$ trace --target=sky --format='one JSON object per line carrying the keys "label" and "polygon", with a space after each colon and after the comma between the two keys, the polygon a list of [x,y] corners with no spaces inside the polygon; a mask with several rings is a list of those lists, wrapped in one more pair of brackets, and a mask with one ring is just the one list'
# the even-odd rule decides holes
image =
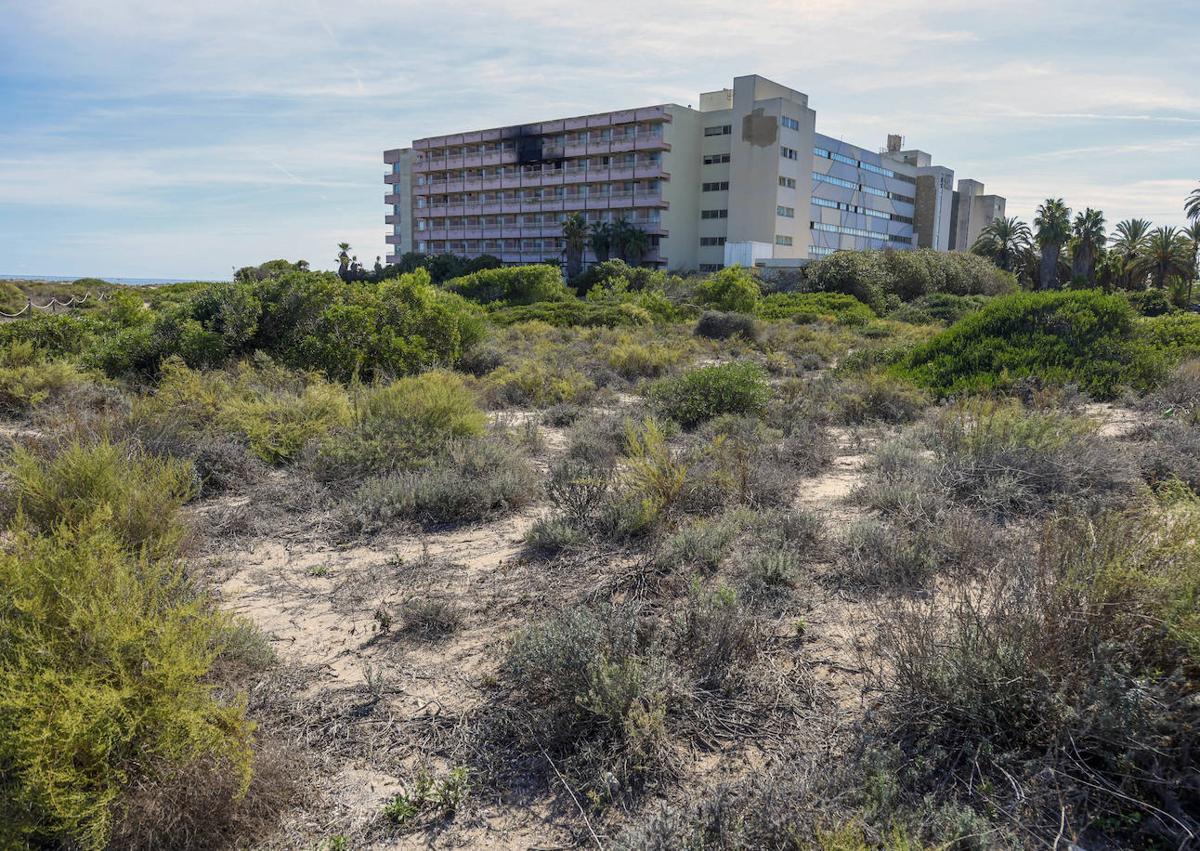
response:
{"label": "sky", "polygon": [[345,239],[368,265],[385,252],[383,149],[407,146],[412,138],[660,103],[696,104],[698,92],[728,87],[736,75],[757,73],[807,93],[820,132],[875,149],[890,132],[1008,200],[1008,213],[1029,220],[1041,198],[1062,196],[1072,208],[1100,207],[1111,224],[1136,215],[1160,224],[1183,225],[1182,199],[1200,184],[1200,15],[1190,2],[1090,0],[818,0],[814,2],[671,0],[582,2],[459,0],[0,0],[0,274],[228,279],[233,268],[281,257],[334,268],[337,243]]}

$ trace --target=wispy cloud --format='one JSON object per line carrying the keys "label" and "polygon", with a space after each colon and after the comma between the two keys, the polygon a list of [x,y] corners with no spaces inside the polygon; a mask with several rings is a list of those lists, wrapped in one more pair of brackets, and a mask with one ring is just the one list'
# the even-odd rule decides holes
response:
{"label": "wispy cloud", "polygon": [[962,175],[982,179],[1022,215],[1047,194],[1066,195],[1077,205],[1104,205],[1110,218],[1137,214],[1178,222],[1181,196],[1195,178],[1200,99],[1195,20],[1183,5],[1151,0],[1135,9],[1117,0],[1019,0],[997,5],[968,0],[746,0],[735,8],[716,0],[626,0],[565,6],[558,0],[418,2],[414,0],[206,0],[202,3],[151,3],[144,0],[83,0],[0,0],[6,23],[0,34],[0,271],[93,271],[128,274],[223,275],[229,267],[271,256],[304,256],[320,266],[333,261],[329,246],[348,238],[366,259],[384,253],[382,151],[422,135],[656,102],[694,103],[698,92],[726,85],[735,74],[760,72],[809,93],[821,129],[871,148],[896,129]]}

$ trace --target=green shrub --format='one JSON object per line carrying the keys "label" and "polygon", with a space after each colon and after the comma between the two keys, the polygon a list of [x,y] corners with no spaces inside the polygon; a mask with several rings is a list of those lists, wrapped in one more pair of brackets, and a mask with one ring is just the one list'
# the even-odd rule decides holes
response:
{"label": "green shrub", "polygon": [[548,265],[526,265],[482,270],[447,281],[442,285],[448,290],[480,303],[501,302],[513,305],[530,305],[535,303],[572,299],[572,294],[563,282],[561,272],[557,267]]}
{"label": "green shrub", "polygon": [[952,324],[987,304],[991,297],[980,295],[963,296],[946,293],[934,293],[923,296],[903,305],[889,314],[888,318],[895,321],[913,324],[930,324],[937,323]]}
{"label": "green shrub", "polygon": [[805,287],[813,291],[845,294],[852,296],[879,314],[884,310],[889,278],[881,252],[863,251],[837,251],[808,265],[805,269]]}
{"label": "green shrub", "polygon": [[687,429],[694,428],[705,421],[722,414],[755,414],[763,412],[769,395],[765,370],[749,361],[697,368],[678,376],[660,380],[649,387],[648,396],[652,404],[662,415],[674,420]]}
{"label": "green shrub", "polygon": [[[54,525],[48,537],[36,537],[26,527],[17,527],[0,557],[0,716],[0,846],[105,848],[125,791],[135,783],[154,785],[158,779],[196,762],[214,760],[235,777],[234,795],[245,792],[251,776],[251,727],[239,701],[228,705],[217,700],[210,676],[232,622],[187,585],[172,563],[129,554],[127,532],[111,522],[129,514],[129,505],[94,503],[73,525]],[[135,479],[142,473],[126,470],[126,478]],[[139,500],[137,482],[127,485]]]}
{"label": "green shrub", "polygon": [[489,312],[489,319],[499,325],[511,325],[522,322],[539,321],[557,327],[618,327],[650,324],[654,319],[648,312],[632,303],[597,303],[572,299],[556,301],[542,301],[528,305],[506,306]]}
{"label": "green shrub", "polygon": [[656,377],[663,374],[688,354],[688,349],[683,346],[675,346],[654,341],[640,342],[630,335],[626,335],[617,341],[604,357],[605,361],[618,375],[629,380],[645,377]]}
{"label": "green shrub", "polygon": [[50,534],[58,526],[77,528],[87,524],[99,509],[108,511],[107,523],[112,535],[134,551],[145,546],[159,553],[177,545],[182,533],[178,521],[179,508],[195,494],[195,475],[189,463],[152,456],[132,445],[102,441],[90,445],[73,442],[59,448],[51,457],[43,458],[23,448],[15,448],[7,465],[5,494],[10,510],[19,512],[31,529]]}
{"label": "green shrub", "polygon": [[1011,389],[1016,381],[1029,377],[1056,384],[1074,383],[1097,397],[1111,398],[1122,384],[1146,389],[1161,375],[1166,361],[1150,347],[1135,344],[1133,319],[1128,303],[1120,296],[1107,296],[1095,291],[1025,293],[998,298],[915,349],[897,370],[940,396],[971,392]]}
{"label": "green shrub", "polygon": [[583,373],[562,363],[547,363],[537,358],[524,358],[514,366],[504,365],[494,370],[483,379],[484,393],[493,405],[530,405],[540,407],[586,400],[594,391],[596,385]]}
{"label": "green shrub", "polygon": [[733,266],[714,273],[701,281],[695,288],[695,301],[704,307],[726,312],[732,312],[749,314],[754,313],[761,292],[759,284],[751,272],[739,266]]}
{"label": "green shrub", "polygon": [[896,423],[910,422],[918,418],[931,401],[926,393],[907,380],[882,372],[874,371],[857,376],[848,377],[838,381],[834,400],[836,417],[843,423],[860,424],[875,422]]}
{"label": "green shrub", "polygon": [[1136,323],[1137,337],[1156,351],[1164,353],[1169,360],[1174,361],[1190,357],[1200,357],[1200,314],[1182,312],[1140,320]]}
{"label": "green shrub", "polygon": [[1175,312],[1174,308],[1167,293],[1161,290],[1153,289],[1139,292],[1131,292],[1124,294],[1136,312],[1142,316],[1151,317],[1161,316]]}
{"label": "green shrub", "polygon": [[831,292],[821,292],[805,293],[791,292],[767,295],[759,304],[758,314],[765,319],[792,319],[796,321],[811,321],[822,320],[850,326],[863,326],[876,318],[874,312],[867,306],[852,296]]}
{"label": "green shrub", "polygon": [[754,343],[759,337],[759,329],[754,317],[747,314],[706,310],[701,316],[694,329],[695,335],[703,338],[722,340],[737,336]]}
{"label": "green shrub", "polygon": [[442,451],[451,441],[483,435],[487,418],[461,376],[447,371],[434,371],[359,390],[355,393],[353,422],[348,428],[340,429],[319,440],[314,463],[323,479],[351,478],[367,473],[385,473],[421,465]]}
{"label": "green shrub", "polygon": [[27,298],[25,294],[16,284],[9,281],[0,281],[0,311],[7,313],[16,313],[26,306]]}
{"label": "green shrub", "polygon": [[353,533],[375,533],[395,524],[414,523],[430,526],[473,521],[528,505],[538,494],[537,474],[526,458],[498,440],[474,439],[451,444],[443,460],[424,469],[367,480],[346,501],[341,511],[345,527]]}
{"label": "green shrub", "polygon": [[62,395],[71,389],[87,384],[87,377],[73,364],[65,361],[44,359],[29,341],[12,340],[6,348],[0,349],[0,415],[18,415]]}
{"label": "green shrub", "polygon": [[136,431],[156,433],[173,432],[183,442],[199,443],[218,435],[231,433],[240,436],[261,460],[276,464],[294,460],[311,440],[322,438],[351,421],[351,407],[345,390],[312,374],[292,373],[269,364],[254,366],[243,363],[231,371],[200,372],[191,369],[175,358],[164,364],[162,377],[155,392],[134,402],[130,420]]}

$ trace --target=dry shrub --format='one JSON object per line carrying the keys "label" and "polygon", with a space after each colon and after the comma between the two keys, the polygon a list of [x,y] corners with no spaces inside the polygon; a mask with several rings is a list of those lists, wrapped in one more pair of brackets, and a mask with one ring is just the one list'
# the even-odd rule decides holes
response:
{"label": "dry shrub", "polygon": [[152,773],[152,779],[140,778],[129,788],[113,830],[111,847],[137,851],[170,848],[182,851],[215,851],[263,838],[278,822],[283,813],[296,807],[309,796],[298,769],[296,752],[281,743],[266,741],[257,743],[251,782],[242,794],[238,787],[240,777],[224,763],[210,759],[198,760],[183,766]]}

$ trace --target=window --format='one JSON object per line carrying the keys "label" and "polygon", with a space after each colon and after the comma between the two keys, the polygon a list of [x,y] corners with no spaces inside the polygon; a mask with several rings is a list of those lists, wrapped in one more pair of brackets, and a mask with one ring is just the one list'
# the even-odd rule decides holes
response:
{"label": "window", "polygon": [[815,156],[826,158],[830,158],[831,155],[829,151],[823,148],[819,147],[814,147],[813,151]]}
{"label": "window", "polygon": [[902,215],[875,210],[867,207],[827,199],[814,196],[811,200],[814,205],[833,209],[837,209],[868,216],[909,224],[913,224],[913,218]]}
{"label": "window", "polygon": [[796,188],[796,183],[795,179],[790,177],[780,176],[778,179],[779,186],[792,189]]}
{"label": "window", "polygon": [[791,236],[777,234],[775,237],[775,244],[783,246],[793,246],[793,237]]}
{"label": "window", "polygon": [[728,125],[712,126],[704,128],[704,136],[708,137],[710,136],[731,135],[731,125]]}
{"label": "window", "polygon": [[701,219],[724,219],[728,217],[728,209],[709,209],[701,211]]}
{"label": "window", "polygon": [[817,222],[810,222],[810,228],[814,230],[862,237],[887,242],[912,245],[912,238],[908,237],[863,229]]}
{"label": "window", "polygon": [[717,182],[706,182],[702,184],[702,191],[727,191],[729,188],[729,181],[719,181]]}
{"label": "window", "polygon": [[810,256],[818,256],[816,257],[832,255],[836,249],[819,246],[810,246],[809,251]]}
{"label": "window", "polygon": [[781,118],[781,124],[786,128],[798,131],[800,128],[799,121],[785,116]]}
{"label": "window", "polygon": [[783,206],[777,206],[777,215],[782,217],[793,218],[795,213],[794,208]]}
{"label": "window", "polygon": [[699,270],[702,272],[717,272],[724,268],[724,264],[699,264]]}
{"label": "window", "polygon": [[716,154],[704,155],[702,164],[709,165],[713,164],[730,163],[730,153],[722,153],[720,154]]}
{"label": "window", "polygon": [[798,159],[798,152],[794,149],[785,146],[781,146],[780,151],[783,158],[794,160]]}
{"label": "window", "polygon": [[700,237],[700,246],[723,246],[726,242],[726,237],[722,236],[716,237]]}

